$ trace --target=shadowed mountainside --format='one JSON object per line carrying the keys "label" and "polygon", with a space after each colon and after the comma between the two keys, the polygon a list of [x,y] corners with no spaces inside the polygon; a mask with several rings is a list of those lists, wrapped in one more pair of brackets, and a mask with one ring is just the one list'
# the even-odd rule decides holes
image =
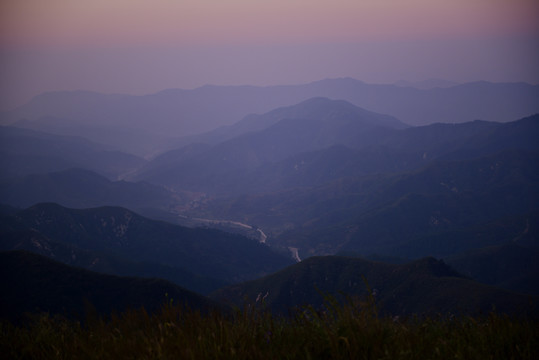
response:
{"label": "shadowed mountainside", "polygon": [[[115,207],[105,207],[80,210],[64,208],[56,204],[38,204],[4,220],[5,233],[14,235],[3,237],[5,243],[9,239],[15,239],[10,246],[15,246],[23,240],[31,242],[41,253],[49,247],[46,256],[53,256],[54,252],[45,240],[63,244],[62,251],[69,253],[69,248],[75,248],[87,251],[86,258],[93,255],[106,254],[105,262],[113,261],[114,257],[125,260],[129,263],[138,263],[142,269],[153,264],[154,270],[157,264],[164,266],[156,269],[162,273],[166,267],[175,268],[192,273],[226,282],[235,282],[268,274],[290,264],[291,260],[273,252],[265,245],[241,236],[210,229],[191,229],[168,223],[145,218],[126,209]],[[92,264],[101,260],[98,256],[92,259]]]}
{"label": "shadowed mountainside", "polygon": [[16,250],[24,250],[44,256],[71,266],[83,268],[96,272],[124,276],[162,278],[195,292],[203,294],[207,294],[227,284],[226,281],[200,275],[183,268],[181,264],[174,266],[166,265],[155,262],[131,260],[122,255],[103,251],[90,250],[67,243],[52,240],[35,230],[23,224],[16,217],[4,215],[0,217],[0,249],[5,251]]}
{"label": "shadowed mountainside", "polygon": [[59,314],[83,320],[89,315],[109,316],[114,312],[119,312],[144,307],[147,312],[155,311],[168,302],[186,306],[191,309],[207,312],[212,309],[223,310],[223,306],[195,293],[184,289],[167,281],[158,279],[147,279],[100,274],[66,265],[43,256],[22,251],[12,251],[8,252],[0,252],[0,267],[2,275],[0,281],[2,292],[0,299],[0,318],[15,321],[24,321],[24,313],[46,312],[52,314]]}
{"label": "shadowed mountainside", "polygon": [[[466,253],[448,258],[445,261],[453,267],[463,274],[480,282],[517,292],[539,296],[539,265],[537,261],[539,258],[539,249],[526,247],[518,245],[519,238],[515,238],[512,242],[500,245],[485,248],[475,249]],[[524,236],[529,235],[526,232]]]}
{"label": "shadowed mountainside", "polygon": [[394,315],[466,313],[472,314],[487,313],[495,307],[500,312],[524,312],[536,310],[529,304],[537,303],[537,299],[487,286],[463,277],[444,263],[433,258],[426,258],[402,265],[395,265],[375,262],[354,258],[329,256],[325,257],[313,257],[266,277],[222,289],[213,294],[212,298],[238,305],[242,304],[245,300],[252,302],[263,297],[266,306],[276,312],[285,313],[290,309],[310,304],[316,309],[321,309],[326,295],[334,296],[339,300],[344,300],[344,296],[365,297],[369,295],[368,285],[380,312]]}

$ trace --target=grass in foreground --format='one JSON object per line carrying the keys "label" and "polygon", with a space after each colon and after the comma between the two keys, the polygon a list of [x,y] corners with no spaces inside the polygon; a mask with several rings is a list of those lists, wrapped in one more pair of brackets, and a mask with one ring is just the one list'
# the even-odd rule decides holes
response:
{"label": "grass in foreground", "polygon": [[330,301],[324,313],[308,307],[288,318],[273,316],[270,312],[254,307],[248,307],[231,315],[216,313],[204,315],[168,304],[157,314],[149,314],[142,310],[128,312],[119,316],[113,316],[107,321],[96,317],[87,319],[84,325],[74,321],[46,315],[39,316],[26,326],[15,326],[6,322],[0,323],[0,354],[11,359],[263,359],[535,359],[539,358],[539,321],[529,319],[517,319],[493,314],[480,318],[467,317],[453,318],[415,318],[404,320],[378,317],[373,307],[349,305],[342,306]]}

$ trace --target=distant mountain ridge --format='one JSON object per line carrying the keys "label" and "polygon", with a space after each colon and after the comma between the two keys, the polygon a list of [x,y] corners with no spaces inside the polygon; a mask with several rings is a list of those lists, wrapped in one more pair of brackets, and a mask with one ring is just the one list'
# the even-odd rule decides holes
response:
{"label": "distant mountain ridge", "polygon": [[[129,178],[133,180],[142,180],[175,188],[212,193],[251,193],[282,190],[287,187],[303,184],[310,186],[342,177],[361,176],[369,174],[402,172],[420,168],[435,160],[463,160],[487,155],[507,149],[539,150],[535,139],[539,136],[539,114],[508,123],[499,123],[480,121],[458,124],[435,124],[418,127],[407,127],[393,119],[368,112],[356,117],[357,121],[347,120],[346,116],[335,121],[331,112],[318,116],[326,120],[288,118],[289,112],[296,113],[303,108],[327,106],[341,116],[343,107],[345,115],[351,104],[344,102],[318,98],[260,116],[249,117],[249,121],[255,124],[259,121],[264,124],[262,130],[248,132],[214,145],[190,145],[165,153],[151,161]],[[381,116],[384,120],[382,126],[379,120]],[[275,112],[279,113],[280,117],[273,116]]]}
{"label": "distant mountain ridge", "polygon": [[459,85],[459,83],[451,81],[440,79],[428,79],[421,81],[404,81],[406,80],[397,81],[394,85],[398,86],[409,87],[426,90],[436,88],[446,88],[455,86]]}
{"label": "distant mountain ridge", "polygon": [[63,171],[44,174],[35,174],[0,182],[0,198],[2,202],[16,207],[25,208],[38,203],[53,202],[72,208],[88,208],[102,206],[121,206],[137,211],[148,209],[161,209],[168,212],[176,203],[175,199],[177,195],[159,186],[143,183],[132,183],[124,181],[112,181],[92,171],[81,169],[68,169]]}
{"label": "distant mountain ridge", "polygon": [[0,164],[2,168],[1,179],[19,177],[34,174],[40,174],[74,168],[83,168],[94,171],[111,178],[116,178],[134,170],[142,165],[146,160],[133,155],[113,150],[109,146],[93,142],[83,137],[56,135],[44,132],[5,126],[0,126]]}
{"label": "distant mountain ridge", "polygon": [[[393,129],[402,129],[408,127],[393,117],[370,112],[343,101],[324,98],[314,98],[289,107],[277,109],[260,116],[252,116],[237,125],[243,131],[250,130],[232,138],[208,147],[198,147],[199,151],[192,152],[179,149],[164,154],[150,162],[147,167],[141,169],[133,178],[138,180],[142,179],[172,187],[198,191],[206,191],[211,188],[218,189],[237,182],[237,176],[261,166],[280,161],[299,153],[317,150],[339,144],[353,147],[364,146],[364,142],[372,141],[373,135]],[[194,148],[187,145],[188,150]],[[216,180],[212,183],[208,183],[212,179]]]}
{"label": "distant mountain ridge", "polygon": [[[323,80],[301,85],[260,87],[250,86],[207,86],[191,90],[173,89],[145,96],[109,95],[81,91],[48,93],[38,96],[25,105],[3,116],[2,124],[13,124],[19,122],[20,126],[61,133],[67,127],[71,127],[69,135],[76,135],[76,125],[80,127],[79,136],[86,134],[93,140],[105,140],[107,131],[114,128],[115,136],[123,139],[121,150],[146,155],[154,151],[156,146],[162,148],[166,138],[175,138],[202,133],[227,125],[231,125],[250,114],[261,114],[283,106],[288,106],[315,97],[325,97],[344,100],[370,111],[391,115],[410,125],[422,125],[438,122],[465,122],[479,119],[491,121],[509,121],[539,112],[539,86],[522,83],[498,83],[478,82],[463,84],[445,88],[436,88],[423,90],[393,85],[366,84],[353,78]],[[156,137],[150,142],[142,145],[141,133],[148,139],[151,135]]]}
{"label": "distant mountain ridge", "polygon": [[249,114],[239,121],[231,125],[223,126],[211,131],[192,136],[179,139],[176,146],[181,148],[181,145],[192,143],[199,143],[214,144],[228,140],[241,135],[266,129],[283,120],[290,119],[302,119],[323,120],[343,118],[347,119],[356,118],[360,118],[374,125],[392,128],[404,128],[409,126],[393,117],[368,111],[359,107],[355,106],[349,102],[341,100],[330,101],[330,99],[325,97],[314,97],[290,106],[279,107],[263,114]]}

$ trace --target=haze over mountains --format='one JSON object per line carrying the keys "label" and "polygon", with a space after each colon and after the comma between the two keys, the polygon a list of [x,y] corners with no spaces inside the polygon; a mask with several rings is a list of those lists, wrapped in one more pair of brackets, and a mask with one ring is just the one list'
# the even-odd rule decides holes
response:
{"label": "haze over mountains", "polygon": [[[195,150],[193,145],[188,147],[189,155],[185,154],[185,148],[166,153],[158,157],[135,175],[134,179],[144,179],[180,189],[204,190],[193,186],[203,186],[206,192],[217,191],[228,184],[238,184],[238,176],[245,177],[245,173],[269,164],[278,162],[300,153],[324,149],[331,146],[340,145],[355,147],[368,145],[374,135],[387,129],[401,129],[407,126],[394,118],[373,113],[358,108],[347,102],[320,98],[314,98],[293,106],[279,109],[258,117],[252,116],[239,123],[245,132],[241,132],[241,127],[237,126],[237,136],[206,149],[200,147]],[[200,184],[205,179],[215,179],[214,183]],[[241,191],[245,192],[246,188],[242,186]],[[190,177],[182,182],[185,176]]]}
{"label": "haze over mountains", "polygon": [[148,209],[168,211],[178,203],[181,195],[172,192],[160,186],[142,182],[137,183],[122,181],[112,181],[105,177],[89,170],[77,168],[71,168],[62,171],[39,174],[26,175],[14,180],[6,180],[0,183],[0,195],[4,202],[13,206],[25,208],[37,203],[50,202],[60,203],[68,207],[77,208],[85,208],[109,205],[121,206],[141,212]]}
{"label": "haze over mountains", "polygon": [[[295,86],[257,87],[226,87],[208,86],[193,90],[169,90],[146,96],[106,95],[86,92],[46,93],[2,118],[0,154],[1,250],[27,250],[73,266],[114,275],[163,278],[189,290],[237,301],[269,291],[269,304],[281,312],[314,297],[314,283],[340,284],[357,283],[363,276],[380,291],[380,305],[390,314],[407,314],[425,312],[490,309],[491,304],[507,312],[527,302],[527,296],[539,296],[539,271],[534,264],[539,246],[539,87],[526,84],[497,84],[483,82],[443,86],[373,85],[350,79],[336,79]],[[329,294],[352,289],[351,295],[364,295],[366,289],[343,287],[323,287]],[[18,254],[8,256],[22,263],[43,261]],[[392,260],[402,265],[375,263],[364,258]]]}
{"label": "haze over mountains", "polygon": [[7,178],[62,170],[77,167],[96,171],[108,177],[115,178],[133,170],[142,165],[146,161],[136,156],[112,150],[110,146],[95,143],[79,136],[65,136],[12,127],[0,127],[1,146],[0,163],[3,169],[1,178]]}
{"label": "haze over mountains", "polygon": [[462,84],[450,87],[422,89],[392,85],[369,84],[350,78],[324,80],[301,85],[260,87],[248,86],[206,86],[191,90],[171,89],[147,96],[109,95],[82,91],[45,93],[13,111],[3,115],[2,124],[16,124],[27,128],[65,135],[85,136],[94,141],[115,146],[117,150],[127,151],[141,156],[161,151],[169,145],[165,143],[175,138],[206,132],[221,126],[231,125],[252,113],[261,114],[282,106],[290,106],[313,97],[323,97],[348,101],[357,106],[376,112],[393,116],[409,125],[423,125],[435,122],[459,123],[480,119],[492,121],[511,121],[538,112],[539,86],[522,83],[497,83],[479,82]]}

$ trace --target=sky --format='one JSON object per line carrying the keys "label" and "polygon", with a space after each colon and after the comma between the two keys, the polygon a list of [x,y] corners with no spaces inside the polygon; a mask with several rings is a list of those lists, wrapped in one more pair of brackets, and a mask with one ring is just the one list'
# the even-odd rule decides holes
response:
{"label": "sky", "polygon": [[112,93],[146,94],[169,88],[195,88],[206,84],[225,85],[256,85],[299,84],[326,78],[351,77],[371,83],[392,83],[400,80],[415,81],[437,78],[458,82],[484,80],[498,82],[524,81],[539,84],[539,0],[215,0],[0,0],[0,109],[5,110],[22,104],[41,92],[78,89]]}

